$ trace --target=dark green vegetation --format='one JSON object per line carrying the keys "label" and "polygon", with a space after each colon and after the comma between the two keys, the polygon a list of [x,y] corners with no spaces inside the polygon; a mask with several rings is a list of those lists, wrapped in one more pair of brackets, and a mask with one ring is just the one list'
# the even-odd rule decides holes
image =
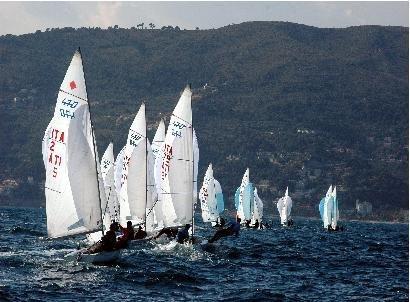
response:
{"label": "dark green vegetation", "polygon": [[[343,29],[323,29],[282,22],[252,22],[210,30],[94,29],[60,29],[19,36],[0,36],[0,179],[3,189],[1,197],[3,201],[32,199],[44,200],[41,189],[44,173],[41,152],[41,142],[44,131],[53,113],[57,92],[74,51],[80,45],[82,49],[89,95],[100,155],[112,139],[117,153],[125,142],[128,128],[142,101],[147,103],[151,139],[161,116],[168,118],[183,88],[189,81],[194,89],[193,109],[194,121],[200,146],[200,183],[209,161],[213,163],[215,177],[219,179],[232,207],[232,197],[246,168],[250,168],[251,179],[257,186],[271,215],[272,200],[280,197],[288,184],[296,205],[294,214],[317,215],[317,204],[331,183],[337,184],[341,210],[348,215],[357,199],[372,202],[376,212],[387,214],[408,208],[408,28],[398,27],[363,26]],[[6,178],[17,180],[14,186],[5,183]],[[26,180],[33,175],[32,185]]]}

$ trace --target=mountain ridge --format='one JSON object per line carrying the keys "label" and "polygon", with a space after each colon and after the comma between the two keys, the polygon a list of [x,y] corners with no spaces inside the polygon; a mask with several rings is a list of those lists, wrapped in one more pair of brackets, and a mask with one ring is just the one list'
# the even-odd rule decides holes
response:
{"label": "mountain ridge", "polygon": [[[408,209],[408,27],[363,26],[333,29],[325,29],[284,22],[249,22],[210,30],[142,29],[57,29],[19,36],[0,36],[0,127],[9,131],[0,133],[0,181],[15,179],[23,185],[18,189],[12,189],[10,195],[0,195],[2,199],[24,197],[22,187],[27,186],[27,178],[33,176],[36,189],[45,176],[41,160],[41,138],[54,109],[56,95],[74,49],[81,45],[99,152],[103,151],[110,140],[114,140],[115,152],[119,151],[125,140],[131,117],[135,115],[141,101],[146,101],[151,138],[160,117],[168,117],[176,103],[179,93],[189,81],[194,87],[193,114],[200,147],[200,183],[208,163],[212,161],[224,189],[231,197],[245,169],[249,164],[253,181],[262,188],[261,197],[270,200],[278,198],[288,183],[292,192],[300,192],[298,202],[314,213],[319,196],[324,195],[330,182],[341,185],[340,196],[349,211],[356,199],[372,201],[378,211],[386,211],[386,199],[394,199],[393,209]],[[35,189],[38,198],[43,200],[41,190]]]}

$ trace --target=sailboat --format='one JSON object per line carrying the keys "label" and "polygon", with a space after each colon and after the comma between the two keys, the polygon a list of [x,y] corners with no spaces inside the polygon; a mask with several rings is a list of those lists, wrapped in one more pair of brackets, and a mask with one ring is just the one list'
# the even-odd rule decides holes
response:
{"label": "sailboat", "polygon": [[[145,104],[142,104],[129,130],[127,141],[122,156],[121,182],[119,191],[120,207],[120,211],[119,220],[121,224],[126,224],[129,220],[134,225],[144,225],[144,228],[147,230],[147,214],[153,214],[151,210],[156,193],[154,183],[153,158],[152,151],[148,140],[146,136]],[[150,223],[148,227],[151,231],[153,220],[151,216],[148,219]]]}
{"label": "sailboat", "polygon": [[277,203],[277,207],[280,217],[281,221],[281,225],[285,226],[289,226],[291,222],[290,216],[292,205],[292,200],[288,192],[288,186],[286,189],[285,196],[284,196],[279,199]]}
{"label": "sailboat", "polygon": [[[333,217],[335,213],[334,207],[334,203],[332,195],[333,192],[332,185],[331,185],[328,190],[325,197],[320,201],[319,206],[319,211],[323,222],[323,226],[325,229],[329,229],[329,225],[331,228],[332,222],[333,221],[334,221]],[[335,193],[336,195],[336,190]]]}
{"label": "sailboat", "polygon": [[[114,164],[113,143],[110,143],[105,151],[101,160],[101,172],[104,185],[105,194],[107,202],[101,205],[102,212],[103,226],[104,234],[109,228],[110,224],[114,221],[118,221],[119,215],[119,204],[114,184]],[[94,243],[99,241],[102,236],[102,232],[97,232],[87,234],[87,238],[90,242]]]}
{"label": "sailboat", "polygon": [[[178,226],[189,224],[193,226],[194,212],[194,204],[196,201],[195,186],[197,167],[198,159],[193,158],[198,151],[195,151],[194,131],[192,123],[192,115],[191,102],[192,92],[188,85],[184,90],[172,114],[163,145],[161,149],[161,156],[157,158],[158,162],[156,164],[159,170],[159,186],[159,199],[162,203],[163,215],[163,222],[165,227]],[[195,228],[191,227],[192,236]]]}
{"label": "sailboat", "polygon": [[235,197],[235,206],[237,210],[237,217],[239,217],[244,224],[246,220],[251,220],[253,211],[254,203],[254,189],[253,185],[249,180],[249,168],[247,168],[244,174],[242,179],[241,186],[236,190]]}
{"label": "sailboat", "polygon": [[209,165],[205,174],[203,184],[199,192],[199,196],[201,207],[202,214],[202,218],[204,222],[211,222],[214,227],[224,209],[224,203],[222,191],[220,184],[213,176],[213,171],[212,164]]}
{"label": "sailboat", "polygon": [[257,190],[257,188],[254,188],[254,198],[253,203],[254,203],[252,216],[251,223],[251,224],[255,224],[256,220],[258,220],[259,224],[262,220],[263,216],[263,202],[261,198],[259,196]]}
{"label": "sailboat", "polygon": [[[58,93],[54,115],[45,132],[42,145],[42,153],[46,171],[45,192],[46,199],[47,233],[50,238],[60,238],[99,231],[103,232],[103,226],[101,206],[107,203],[99,164],[98,155],[91,119],[81,54],[79,49],[74,54]],[[90,255],[92,261],[113,261],[120,255],[118,251]]]}

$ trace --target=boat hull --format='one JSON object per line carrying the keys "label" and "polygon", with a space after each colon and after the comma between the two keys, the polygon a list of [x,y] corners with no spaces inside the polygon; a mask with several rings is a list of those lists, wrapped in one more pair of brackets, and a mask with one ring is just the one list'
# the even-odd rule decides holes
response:
{"label": "boat hull", "polygon": [[75,261],[80,262],[97,264],[102,263],[110,263],[114,262],[120,258],[121,251],[120,250],[110,251],[106,251],[92,254],[86,253],[87,249],[83,249],[81,250],[75,251],[66,255],[64,258],[69,261]]}

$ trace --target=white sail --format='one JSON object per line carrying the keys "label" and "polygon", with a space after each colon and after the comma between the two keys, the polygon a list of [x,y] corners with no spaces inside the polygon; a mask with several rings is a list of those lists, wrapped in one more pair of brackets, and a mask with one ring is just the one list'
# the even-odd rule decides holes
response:
{"label": "white sail", "polygon": [[158,154],[159,154],[164,143],[165,137],[165,124],[163,120],[164,119],[161,119],[156,132],[151,146],[154,158],[155,160],[158,156]]}
{"label": "white sail", "polygon": [[114,179],[114,162],[113,143],[110,143],[105,152],[101,160],[101,172],[103,180],[105,192],[106,200],[107,200],[106,205],[102,204],[102,208],[104,224],[105,230],[108,230],[111,223],[111,221],[118,221],[119,217],[119,204],[115,188]]}
{"label": "white sail", "polygon": [[151,232],[155,229],[155,225],[157,224],[158,215],[162,214],[160,207],[156,208],[155,206],[157,203],[158,196],[155,185],[154,172],[154,155],[150,144],[148,138],[147,140],[147,186],[146,190],[147,190],[146,214],[146,231]]}
{"label": "white sail", "polygon": [[74,55],[59,90],[54,115],[46,131],[43,141],[43,155],[46,172],[45,190],[46,200],[47,227],[48,235],[53,238],[91,232],[102,228],[101,213],[101,204],[106,204],[104,189],[100,171],[98,156],[91,122],[81,55],[78,50]]}
{"label": "white sail", "polygon": [[332,193],[332,186],[330,186],[326,194],[326,196],[324,200],[324,207],[323,218],[324,228],[327,229],[328,225],[331,225],[332,221],[332,212],[333,208]]}
{"label": "white sail", "polygon": [[288,187],[286,190],[285,196],[279,199],[278,203],[277,204],[278,211],[281,219],[281,224],[283,225],[287,225],[289,218],[290,220],[290,216],[292,205],[292,200],[288,194]]}
{"label": "white sail", "polygon": [[332,202],[333,203],[332,210],[332,215],[331,224],[333,229],[335,230],[337,226],[337,223],[339,219],[339,213],[338,202],[336,194],[336,186],[334,186],[331,196]]}
{"label": "white sail", "polygon": [[114,166],[114,183],[115,189],[117,196],[118,199],[120,194],[121,188],[121,180],[123,163],[125,147],[127,146],[124,146],[118,154],[115,161]]}
{"label": "white sail", "polygon": [[257,219],[259,223],[261,222],[263,215],[263,203],[259,196],[258,197],[257,188],[255,188],[254,191],[254,201],[253,199],[254,205],[252,219],[252,223],[255,223]]}
{"label": "white sail", "polygon": [[193,134],[192,121],[191,98],[192,94],[191,89],[187,87],[182,94],[174,110],[168,127],[160,161],[161,172],[160,179],[160,198],[163,203],[163,210],[167,203],[172,203],[176,216],[174,220],[170,221],[169,213],[164,212],[164,224],[168,226],[192,223],[193,215],[194,170],[193,157]]}
{"label": "white sail", "polygon": [[219,217],[219,213],[217,208],[217,204],[215,182],[214,183],[212,164],[209,165],[205,174],[203,184],[199,192],[199,197],[201,205],[202,218],[204,222],[216,222]]}
{"label": "white sail", "polygon": [[[110,143],[107,148],[102,157],[101,162],[101,173],[104,185],[105,194],[106,198],[106,203],[102,204],[101,205],[103,224],[103,232],[105,233],[109,228],[112,221],[118,221],[119,209],[119,205],[114,185],[114,162],[113,145],[114,144]],[[88,240],[91,242],[96,242],[101,239],[103,233],[99,231],[87,235]]]}
{"label": "white sail", "polygon": [[237,211],[237,215],[242,221],[243,223],[245,220],[245,215],[243,205],[244,192],[245,188],[249,183],[249,168],[247,168],[244,174],[242,180],[240,188],[239,186],[238,204]]}
{"label": "white sail", "polygon": [[146,166],[147,160],[146,124],[145,113],[145,105],[142,104],[130,128],[124,152],[123,159],[121,182],[120,199],[120,222],[124,224],[128,221],[132,221],[133,224],[141,224],[145,222],[147,194],[147,177],[146,179],[147,170]]}

